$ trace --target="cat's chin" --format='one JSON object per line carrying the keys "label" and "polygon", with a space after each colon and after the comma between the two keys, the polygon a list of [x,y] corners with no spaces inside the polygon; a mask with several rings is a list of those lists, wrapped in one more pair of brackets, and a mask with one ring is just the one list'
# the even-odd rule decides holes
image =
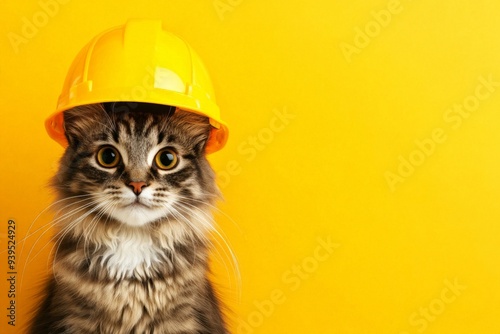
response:
{"label": "cat's chin", "polygon": [[114,209],[111,215],[113,218],[122,223],[129,226],[138,227],[146,225],[163,218],[165,214],[163,210],[155,209],[149,207],[143,204],[137,203],[132,204]]}

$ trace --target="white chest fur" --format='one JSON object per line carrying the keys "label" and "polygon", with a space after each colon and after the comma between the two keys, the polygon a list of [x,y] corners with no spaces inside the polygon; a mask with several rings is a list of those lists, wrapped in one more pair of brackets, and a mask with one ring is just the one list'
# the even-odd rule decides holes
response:
{"label": "white chest fur", "polygon": [[152,266],[162,261],[162,250],[157,247],[150,236],[143,233],[121,233],[119,238],[113,238],[107,244],[101,258],[96,260],[101,263],[95,263],[106,268],[110,277],[116,279],[134,277],[132,276],[144,277]]}

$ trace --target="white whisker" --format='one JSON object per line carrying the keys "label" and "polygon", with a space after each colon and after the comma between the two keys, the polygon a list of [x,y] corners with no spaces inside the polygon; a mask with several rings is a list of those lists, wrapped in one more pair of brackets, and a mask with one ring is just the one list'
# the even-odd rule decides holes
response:
{"label": "white whisker", "polygon": [[[62,202],[70,200],[77,198],[93,196],[91,195],[76,195],[78,196],[73,196],[62,199],[59,200],[51,204],[39,213],[31,223],[26,233],[25,237],[18,242],[23,243],[23,246],[21,247],[20,256],[22,255],[24,248],[24,241],[31,237],[31,236],[35,234],[46,226],[47,224],[44,225],[36,230],[30,234],[30,231],[34,224],[39,218],[42,214],[46,212],[53,207],[61,203]],[[70,205],[72,204],[74,203],[70,203]]]}
{"label": "white whisker", "polygon": [[[210,229],[210,233],[214,233],[216,236],[215,241],[219,247],[215,248],[215,252],[219,253],[221,249],[225,255],[225,257],[220,256],[226,270],[228,277],[231,277],[227,264],[227,262],[223,259],[226,258],[230,260],[231,267],[233,271],[233,274],[236,279],[237,283],[237,289],[240,295],[241,293],[241,276],[237,259],[229,243],[223,235],[219,231],[216,227],[212,225],[213,228]],[[203,211],[201,211],[194,206],[187,203],[176,203],[182,207],[180,208],[186,212],[196,215],[199,218],[198,222],[204,222],[208,218],[212,224],[216,224],[215,223],[212,217]],[[203,213],[206,217],[200,219],[200,217]],[[192,225],[192,223],[185,220],[188,224]],[[222,239],[222,243],[218,241]]]}

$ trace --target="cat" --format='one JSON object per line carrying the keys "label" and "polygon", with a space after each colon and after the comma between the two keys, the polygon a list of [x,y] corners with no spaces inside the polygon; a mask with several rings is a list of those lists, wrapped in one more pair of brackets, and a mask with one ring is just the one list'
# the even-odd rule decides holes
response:
{"label": "cat", "polygon": [[60,162],[59,170],[51,182],[56,194],[58,211],[54,221],[56,242],[52,277],[49,281],[44,299],[37,311],[30,329],[32,334],[73,333],[138,333],[228,334],[220,302],[209,279],[208,253],[210,249],[209,233],[214,229],[210,210],[219,196],[214,174],[205,156],[204,150],[210,131],[210,125],[207,117],[168,106],[140,103],[135,104],[103,103],[76,107],[64,112],[65,130],[68,146]]}

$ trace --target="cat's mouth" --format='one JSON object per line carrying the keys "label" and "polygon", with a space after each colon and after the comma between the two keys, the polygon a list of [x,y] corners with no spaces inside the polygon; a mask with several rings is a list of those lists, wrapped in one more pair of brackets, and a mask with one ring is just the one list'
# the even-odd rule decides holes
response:
{"label": "cat's mouth", "polygon": [[160,218],[164,215],[163,212],[154,209],[154,206],[152,206],[143,199],[142,200],[130,199],[129,201],[120,203],[119,207],[111,211],[111,216],[120,222],[132,226],[142,226],[147,224]]}
{"label": "cat's mouth", "polygon": [[138,197],[136,199],[129,203],[125,205],[124,206],[124,207],[131,208],[150,208],[150,206],[146,204]]}

